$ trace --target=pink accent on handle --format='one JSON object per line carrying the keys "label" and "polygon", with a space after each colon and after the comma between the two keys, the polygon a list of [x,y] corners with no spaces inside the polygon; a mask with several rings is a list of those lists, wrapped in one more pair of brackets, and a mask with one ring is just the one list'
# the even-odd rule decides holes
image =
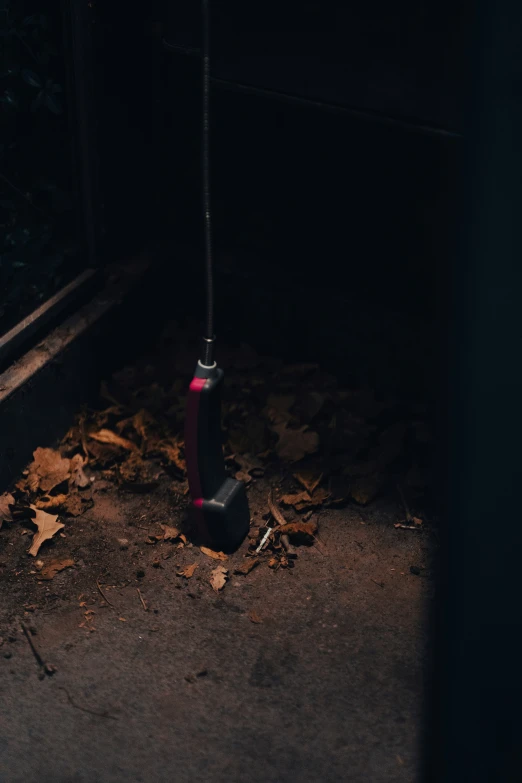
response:
{"label": "pink accent on handle", "polygon": [[199,473],[198,456],[198,419],[200,399],[200,393],[206,384],[206,379],[198,378],[194,378],[190,383],[187,404],[187,415],[185,429],[185,455],[186,459],[189,488],[193,504],[197,506],[197,501],[202,500],[202,491]]}

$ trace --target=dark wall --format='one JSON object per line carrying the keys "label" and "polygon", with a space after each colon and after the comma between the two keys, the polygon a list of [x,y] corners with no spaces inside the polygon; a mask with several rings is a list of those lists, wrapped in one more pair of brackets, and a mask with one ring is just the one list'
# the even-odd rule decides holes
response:
{"label": "dark wall", "polygon": [[[312,288],[374,299],[430,318],[441,306],[453,233],[458,220],[458,178],[463,140],[442,136],[432,136],[367,120],[288,105],[271,99],[212,88],[212,189],[219,278],[225,271],[224,255],[228,255],[229,272],[242,282],[256,280],[256,285],[291,286],[305,282]],[[379,112],[457,126],[457,117],[449,110],[461,88],[455,64],[465,59],[457,46],[463,14],[442,5],[397,4],[336,10],[334,3],[306,4],[300,16],[289,3],[248,7],[228,2],[212,5],[213,74],[226,67],[237,80],[247,82],[256,63],[263,63],[262,79],[268,87],[299,89],[293,78],[297,73],[310,92],[326,98],[333,89],[349,104],[358,89]],[[101,132],[107,195],[107,221],[116,244],[125,240],[131,249],[148,235],[161,232],[181,242],[198,246],[201,241],[200,172],[201,77],[199,60],[165,50],[161,37],[195,46],[200,45],[200,5],[154,3],[134,15],[113,6],[103,9],[103,104]],[[178,283],[183,286],[185,271],[180,265]],[[379,102],[385,92],[388,102]]]}
{"label": "dark wall", "polygon": [[[224,0],[211,6],[213,68],[217,76],[387,114],[409,117],[454,129],[462,127],[463,94],[468,50],[467,34],[471,14],[463,2],[412,0],[401,0],[392,3],[381,0],[367,0],[363,3],[342,3],[337,0],[277,1],[243,3],[238,0]],[[181,44],[200,45],[199,3],[179,2],[165,7],[165,34],[168,39]]]}

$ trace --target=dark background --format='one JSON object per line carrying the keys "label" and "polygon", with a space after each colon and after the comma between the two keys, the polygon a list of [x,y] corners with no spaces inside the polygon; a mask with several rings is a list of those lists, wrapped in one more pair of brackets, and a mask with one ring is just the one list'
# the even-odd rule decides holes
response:
{"label": "dark background", "polygon": [[[463,142],[459,135],[464,126],[466,42],[463,6],[430,3],[366,4],[342,9],[331,2],[254,6],[224,1],[212,9],[212,72],[214,76],[365,110],[368,116],[341,114],[213,87],[212,99],[212,187],[216,252],[228,256],[229,273],[242,282],[245,297],[257,286],[310,287],[324,295],[341,292],[398,310],[416,311],[423,320],[433,318],[444,290],[458,206],[459,174]],[[100,167],[105,207],[106,247],[129,253],[154,232],[175,238],[178,243],[199,247],[201,236],[200,179],[200,61],[196,58],[166,50],[161,39],[195,48],[201,43],[199,3],[155,3],[133,16],[118,3],[96,7],[99,41],[100,90],[98,103]],[[175,260],[178,287],[183,287],[187,270]],[[383,122],[384,117],[403,121],[402,126]],[[445,129],[457,135],[431,133],[429,129]],[[223,260],[217,275],[224,274],[227,264]]]}

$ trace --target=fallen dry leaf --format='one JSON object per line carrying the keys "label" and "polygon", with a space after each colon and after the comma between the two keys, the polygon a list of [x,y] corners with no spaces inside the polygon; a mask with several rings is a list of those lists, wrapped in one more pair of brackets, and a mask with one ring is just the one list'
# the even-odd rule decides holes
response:
{"label": "fallen dry leaf", "polygon": [[234,573],[240,575],[247,575],[258,565],[260,561],[253,558],[249,558],[244,561],[244,563],[236,568],[235,567]]}
{"label": "fallen dry leaf", "polygon": [[252,478],[249,473],[246,472],[242,470],[236,472],[234,476],[236,480],[241,481],[246,484],[249,484],[252,480]]}
{"label": "fallen dry leaf", "polygon": [[66,568],[74,566],[74,560],[70,558],[57,559],[50,560],[47,564],[46,563],[36,578],[43,580],[49,580],[53,579],[55,575]]}
{"label": "fallen dry leaf", "polygon": [[170,486],[170,491],[177,495],[186,496],[189,492],[189,488],[188,481],[183,481],[181,482],[173,482]]}
{"label": "fallen dry leaf", "polygon": [[15,503],[14,497],[9,493],[5,493],[0,496],[0,529],[2,526],[3,522],[7,522],[12,521],[12,517],[11,512],[9,507]]}
{"label": "fallen dry leaf", "polygon": [[85,509],[81,496],[77,493],[71,493],[67,498],[63,508],[64,513],[70,516],[76,517],[82,514]]}
{"label": "fallen dry leaf", "polygon": [[284,395],[270,394],[268,397],[265,412],[269,420],[274,424],[279,424],[288,422],[292,418],[290,411],[296,400],[295,395]]}
{"label": "fallen dry leaf", "polygon": [[68,495],[61,494],[49,497],[43,497],[36,500],[35,504],[37,508],[46,511],[56,511],[60,510],[67,515],[75,517],[81,515],[85,509],[81,496],[77,493],[72,493]]}
{"label": "fallen dry leaf", "polygon": [[279,435],[279,440],[276,446],[276,451],[279,457],[283,460],[291,462],[297,462],[306,455],[316,452],[319,446],[319,438],[318,433],[308,430],[306,426],[296,429],[290,429],[283,423],[281,424],[276,424],[271,428]]}
{"label": "fallen dry leaf", "polygon": [[228,559],[227,555],[222,552],[217,552],[206,547],[203,546],[199,548],[201,552],[212,559],[224,561]]}
{"label": "fallen dry leaf", "polygon": [[70,461],[70,471],[71,475],[70,482],[71,487],[85,488],[90,485],[91,482],[84,472],[85,461],[81,454],[75,454]]}
{"label": "fallen dry leaf", "polygon": [[32,518],[32,522],[37,526],[38,530],[34,535],[32,544],[27,553],[33,556],[36,556],[42,544],[47,540],[53,537],[57,532],[65,527],[63,523],[57,522],[58,516],[50,514],[31,505],[30,509],[36,513]]}
{"label": "fallen dry leaf", "polygon": [[249,454],[234,454],[231,458],[240,466],[241,472],[255,475],[255,477],[260,477],[264,475],[265,469],[260,461],[251,455]]}
{"label": "fallen dry leaf", "polygon": [[284,495],[281,499],[283,504],[293,506],[298,511],[317,507],[322,505],[329,497],[330,493],[323,488],[318,489],[311,495],[307,492],[300,492],[300,493]]}
{"label": "fallen dry leaf", "polygon": [[180,531],[175,527],[164,524],[161,524],[160,526],[164,532],[163,536],[163,540],[167,541],[169,540],[173,540],[177,539],[180,535]]}
{"label": "fallen dry leaf", "polygon": [[198,566],[198,565],[199,564],[195,563],[187,566],[177,573],[178,576],[180,576],[184,577],[188,579],[192,577],[194,573]]}
{"label": "fallen dry leaf", "polygon": [[186,471],[186,462],[182,456],[181,447],[175,440],[169,439],[162,441],[154,446],[154,451],[158,452],[162,455],[172,464],[180,470],[184,474]]}
{"label": "fallen dry leaf", "polygon": [[225,585],[227,581],[228,577],[228,570],[223,566],[219,566],[211,572],[210,583],[213,589],[217,592],[221,590]]}
{"label": "fallen dry leaf", "polygon": [[377,474],[373,474],[373,475],[360,477],[354,481],[351,490],[351,496],[359,505],[366,505],[376,498],[379,494],[383,487],[383,478]]}
{"label": "fallen dry leaf", "polygon": [[305,491],[297,493],[283,495],[281,498],[281,502],[285,505],[295,507],[298,511],[308,507],[312,506],[312,500],[309,493]]}
{"label": "fallen dry leaf", "polygon": [[277,533],[284,535],[302,535],[314,537],[317,531],[317,524],[314,522],[294,522],[288,523],[276,529]]}
{"label": "fallen dry leaf", "polygon": [[137,451],[137,446],[133,442],[120,436],[111,430],[107,429],[102,429],[97,432],[93,432],[89,433],[89,438],[103,444],[113,445],[128,451]]}
{"label": "fallen dry leaf", "polygon": [[312,494],[319,485],[323,477],[323,472],[311,470],[301,470],[293,474],[296,479],[310,495]]}
{"label": "fallen dry leaf", "polygon": [[62,457],[60,453],[54,449],[38,447],[33,454],[33,461],[30,465],[28,474],[25,483],[25,488],[31,492],[35,492],[39,489],[44,492],[49,492],[63,482],[70,478],[70,460]]}
{"label": "fallen dry leaf", "polygon": [[256,624],[261,624],[263,621],[259,615],[253,610],[248,613],[248,617],[250,621]]}
{"label": "fallen dry leaf", "polygon": [[35,501],[35,506],[39,509],[49,511],[61,509],[66,501],[68,496],[64,494],[53,496],[50,497],[46,496],[39,498]]}
{"label": "fallen dry leaf", "polygon": [[124,483],[132,483],[137,481],[140,479],[145,468],[145,464],[142,459],[139,453],[133,451],[130,455],[119,467],[119,475]]}

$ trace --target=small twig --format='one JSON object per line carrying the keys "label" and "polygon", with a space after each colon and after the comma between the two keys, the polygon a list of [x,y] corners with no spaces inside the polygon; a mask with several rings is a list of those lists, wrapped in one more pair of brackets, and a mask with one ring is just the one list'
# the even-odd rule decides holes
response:
{"label": "small twig", "polygon": [[103,712],[98,712],[81,706],[75,703],[69,693],[67,689],[63,686],[58,687],[65,692],[69,702],[73,707],[80,710],[84,712],[95,716],[109,719],[118,720],[117,716],[110,715],[107,711]]}
{"label": "small twig", "polygon": [[148,611],[148,607],[145,601],[139,588],[137,588],[137,592],[138,594],[144,610],[147,611]]}
{"label": "small twig", "polygon": [[286,533],[281,536],[281,542],[288,555],[297,556],[297,551],[295,547],[290,543],[289,537]]}
{"label": "small twig", "polygon": [[277,507],[274,501],[273,493],[273,489],[271,489],[268,496],[268,504],[270,512],[277,523],[282,526],[286,524],[286,520],[281,512]]}
{"label": "small twig", "polygon": [[38,664],[43,678],[43,674],[52,675],[55,671],[55,667],[51,665],[45,663],[41,655],[37,649],[31,637],[31,634],[29,630],[26,625],[22,621],[21,628],[29,644],[31,650]]}
{"label": "small twig", "polygon": [[112,607],[112,608],[116,608],[107,597],[103,591],[98,579],[97,578],[96,583],[97,588],[101,595],[108,605]]}
{"label": "small twig", "polygon": [[383,582],[379,582],[372,578],[371,581],[377,585],[382,588],[384,588],[384,584]]}
{"label": "small twig", "polygon": [[398,529],[411,530],[415,530],[419,531],[422,529],[421,526],[417,525],[405,525],[400,523],[396,523],[395,525],[394,523],[394,528]]}
{"label": "small twig", "polygon": [[259,545],[255,551],[256,555],[257,554],[261,551],[268,540],[269,537],[272,532],[273,528],[269,527],[268,528]]}

